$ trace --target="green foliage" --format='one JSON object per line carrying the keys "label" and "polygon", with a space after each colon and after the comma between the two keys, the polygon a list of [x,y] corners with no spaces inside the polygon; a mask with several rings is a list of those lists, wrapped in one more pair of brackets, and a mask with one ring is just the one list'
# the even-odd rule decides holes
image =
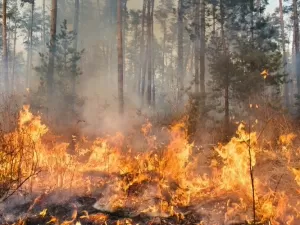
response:
{"label": "green foliage", "polygon": [[[266,2],[262,1],[261,8],[252,8],[249,2],[237,0],[224,1],[224,8],[225,18],[223,22],[224,26],[224,36],[218,35],[212,37],[208,50],[209,68],[213,79],[208,83],[215,94],[210,97],[215,98],[223,98],[225,87],[229,85],[229,100],[244,102],[248,105],[247,99],[251,96],[262,96],[267,86],[271,86],[276,89],[278,94],[280,85],[284,82],[284,74],[282,74],[282,56],[279,46],[279,29],[274,22],[272,18],[264,14],[264,10],[266,6]],[[266,69],[269,73],[266,79],[260,73]],[[220,16],[219,23],[222,23]]]}
{"label": "green foliage", "polygon": [[40,52],[40,65],[35,68],[40,77],[40,87],[37,94],[38,94],[39,98],[38,104],[41,104],[41,101],[45,101],[46,95],[46,83],[48,72],[49,52],[52,51],[55,57],[54,80],[54,88],[55,92],[54,94],[57,106],[57,110],[61,113],[68,113],[74,116],[74,108],[78,105],[82,104],[82,102],[77,95],[75,89],[76,82],[76,78],[82,73],[80,68],[78,64],[85,50],[77,51],[74,47],[74,42],[76,38],[76,34],[72,31],[68,31],[67,26],[67,21],[65,20],[61,26],[60,33],[56,37],[56,42],[55,49],[51,49],[50,44],[47,45],[49,51],[45,54]]}

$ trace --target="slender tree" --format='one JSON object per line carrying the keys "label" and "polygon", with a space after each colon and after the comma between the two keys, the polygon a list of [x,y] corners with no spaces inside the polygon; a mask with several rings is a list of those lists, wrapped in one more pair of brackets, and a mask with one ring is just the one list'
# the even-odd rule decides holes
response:
{"label": "slender tree", "polygon": [[43,34],[43,49],[46,48],[46,7],[45,0],[43,0],[43,9],[42,7],[43,13],[42,12],[43,16],[43,32],[42,30]]}
{"label": "slender tree", "polygon": [[143,0],[142,20],[142,31],[140,47],[140,52],[142,63],[140,64],[141,80],[141,89],[142,107],[144,103],[145,88],[146,72],[146,64],[147,60],[145,50],[145,30],[146,12],[148,4],[148,0]]}
{"label": "slender tree", "polygon": [[201,0],[200,6],[201,10],[200,27],[200,80],[201,98],[201,109],[203,112],[205,105],[205,69],[206,71],[205,64],[205,60],[206,42],[206,28],[205,9],[205,0]]}
{"label": "slender tree", "polygon": [[[286,69],[287,59],[286,53],[285,28],[283,12],[283,1],[281,0],[279,0],[279,5],[280,19],[281,37],[282,48],[283,56],[283,63],[284,73],[286,73]],[[285,106],[288,107],[289,107],[289,84],[290,83],[286,82],[284,88],[284,92]]]}
{"label": "slender tree", "polygon": [[183,0],[178,0],[178,22],[177,20],[178,26],[178,33],[177,31],[178,38],[178,63],[178,71],[177,69],[178,75],[177,74],[179,86],[179,92],[178,90],[179,97],[178,95],[179,100],[182,98],[184,86],[183,83],[184,78],[183,59],[183,33],[184,29],[183,20]]}
{"label": "slender tree", "polygon": [[16,53],[17,37],[17,27],[18,29],[17,23],[17,19],[15,19],[14,28],[14,35],[13,39],[14,39],[13,47],[14,45],[13,50],[13,55],[12,70],[11,87],[11,91],[14,92],[15,88],[15,71],[16,57]]}
{"label": "slender tree", "polygon": [[295,53],[296,65],[296,69],[297,87],[297,94],[300,95],[300,78],[299,53],[299,33],[299,21],[297,5],[297,0],[293,0],[293,13],[294,31],[294,41]]}
{"label": "slender tree", "polygon": [[195,77],[195,91],[197,95],[200,91],[199,86],[200,81],[199,72],[199,43],[200,39],[199,24],[200,20],[199,22],[200,13],[199,8],[200,4],[200,0],[194,0],[195,14],[194,20],[195,38],[194,42],[195,48],[194,57]]}
{"label": "slender tree", "polygon": [[57,14],[57,0],[52,0],[51,11],[51,20],[50,39],[50,45],[48,69],[47,79],[48,93],[48,102],[50,105],[51,107],[53,93],[54,91],[54,71],[55,61],[56,41],[56,34]]}
{"label": "slender tree", "polygon": [[151,94],[152,100],[152,105],[155,109],[156,96],[155,81],[155,74],[154,57],[154,51],[153,47],[154,39],[154,12],[155,0],[152,0],[151,13],[151,47],[151,55],[150,59],[151,61],[152,85],[151,92],[152,90],[152,96]]}
{"label": "slender tree", "polygon": [[4,89],[8,94],[9,90],[9,86],[8,71],[8,55],[7,36],[7,0],[3,0],[2,7],[2,33],[3,51],[3,65],[4,83]]}
{"label": "slender tree", "polygon": [[119,112],[121,116],[124,112],[124,102],[123,83],[123,34],[122,21],[123,23],[122,14],[123,10],[122,9],[122,0],[118,0],[117,3],[117,42],[118,62],[118,92],[119,108]]}
{"label": "slender tree", "polygon": [[151,106],[152,93],[152,37],[151,39],[152,33],[152,20],[151,16],[152,2],[153,4],[152,0],[148,0],[147,19],[147,53],[148,65],[147,70],[148,68],[147,91],[147,105],[150,106]]}
{"label": "slender tree", "polygon": [[33,0],[31,2],[31,18],[30,35],[30,45],[28,50],[29,56],[29,63],[27,73],[26,85],[29,89],[30,87],[30,79],[32,70],[32,66],[33,50],[33,33],[34,15],[35,1]]}
{"label": "slender tree", "polygon": [[[224,68],[225,66],[224,75],[224,109],[225,113],[224,120],[224,140],[227,141],[229,137],[229,125],[230,121],[229,108],[229,87],[230,83],[229,78],[229,70],[227,61],[225,59]],[[220,18],[221,36],[221,40],[223,55],[224,59],[229,57],[228,52],[226,45],[225,34],[225,7],[224,0],[220,0]]]}
{"label": "slender tree", "polygon": [[[74,26],[73,30],[76,36],[74,42],[74,51],[76,54],[78,47],[78,41],[79,29],[78,31],[79,25],[79,0],[75,0],[75,4],[74,21]],[[75,89],[76,79],[74,75],[72,78],[72,87],[73,95],[75,95]],[[74,64],[74,70],[76,70],[76,64]]]}

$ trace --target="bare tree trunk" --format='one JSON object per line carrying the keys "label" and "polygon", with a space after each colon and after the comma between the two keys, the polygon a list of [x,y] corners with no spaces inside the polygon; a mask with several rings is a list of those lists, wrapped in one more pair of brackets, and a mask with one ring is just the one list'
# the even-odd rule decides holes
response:
{"label": "bare tree trunk", "polygon": [[[76,55],[78,47],[78,46],[79,26],[79,0],[75,0],[75,4],[74,21],[74,26],[73,31],[74,31],[76,36],[74,41],[74,45],[73,47]],[[72,80],[72,88],[73,96],[75,96],[76,90],[76,63],[74,63],[73,68]]]}
{"label": "bare tree trunk", "polygon": [[152,78],[152,105],[155,110],[156,95],[155,82],[155,71],[154,56],[153,51],[154,35],[154,10],[155,0],[152,0],[151,15],[151,48],[151,62],[152,68],[151,66]]}
{"label": "bare tree trunk", "polygon": [[25,84],[26,88],[29,88],[29,76],[30,60],[30,28],[28,28],[27,33],[27,53],[26,58],[27,56],[26,61],[26,82]]}
{"label": "bare tree trunk", "polygon": [[34,14],[34,1],[30,4],[32,4],[31,13],[31,21],[30,36],[30,40],[29,57],[29,64],[27,78],[27,88],[30,88],[30,81],[32,70],[32,66],[33,50],[33,30]]}
{"label": "bare tree trunk", "polygon": [[117,3],[118,4],[117,7],[117,37],[118,61],[118,84],[119,108],[119,112],[121,116],[124,112],[124,102],[123,83],[123,36],[122,21],[123,23],[122,16],[122,0],[118,0]]}
{"label": "bare tree trunk", "polygon": [[166,87],[164,86],[167,82],[166,83],[165,68],[165,58],[166,48],[167,32],[166,22],[164,20],[163,25],[163,45],[162,60],[162,73],[163,79],[162,77],[163,82],[161,83],[163,83],[163,87]]}
{"label": "bare tree trunk", "polygon": [[297,94],[300,95],[300,73],[299,62],[300,64],[299,55],[299,24],[298,13],[297,4],[297,0],[293,0],[293,13],[294,31],[294,43],[295,47],[296,63],[296,69],[297,87]]}
{"label": "bare tree trunk", "polygon": [[15,88],[15,66],[16,50],[17,34],[17,22],[15,21],[14,33],[13,52],[12,70],[12,74],[11,87],[11,91],[14,92]]}
{"label": "bare tree trunk", "polygon": [[201,31],[200,36],[200,81],[201,97],[200,102],[201,100],[201,109],[202,113],[200,114],[203,114],[205,106],[205,69],[206,71],[205,64],[206,45],[206,36],[205,38],[206,32],[206,26],[205,21],[206,23],[205,16],[205,0],[201,0],[201,4],[200,6],[201,8],[200,33]]}
{"label": "bare tree trunk", "polygon": [[144,101],[145,88],[145,84],[146,66],[146,62],[145,45],[145,20],[146,16],[147,2],[149,0],[143,0],[142,20],[142,30],[140,47],[140,51],[141,63],[140,67],[141,87],[141,94],[142,106]]}
{"label": "bare tree trunk", "polygon": [[4,83],[4,89],[7,94],[9,93],[9,88],[8,69],[8,57],[7,38],[7,0],[3,0],[2,5],[2,33],[3,51],[3,65]]}
{"label": "bare tree trunk", "polygon": [[[108,60],[109,60],[108,67],[108,80],[113,81],[114,79],[112,75],[114,71],[113,68],[113,55],[114,41],[113,43],[114,34],[112,30],[110,29],[114,26],[113,22],[114,24],[113,18],[114,14],[113,13],[114,9],[113,8],[113,4],[111,0],[108,0],[106,1],[109,6],[109,16],[108,20],[110,31],[109,29],[110,33],[108,40],[109,51],[109,55]],[[82,3],[83,5],[83,2]]]}
{"label": "bare tree trunk", "polygon": [[[283,7],[283,5],[282,0],[279,0],[279,6],[280,16],[281,34],[282,44],[283,58],[283,62],[284,74],[286,71],[286,65],[287,61],[286,56],[285,37],[284,26]],[[290,104],[289,103],[289,83],[285,83],[284,90],[285,107],[286,106],[288,108]],[[288,77],[287,75],[287,79],[288,81]]]}
{"label": "bare tree trunk", "polygon": [[197,129],[197,125],[199,121],[199,97],[200,89],[199,82],[200,84],[199,69],[199,63],[200,61],[199,54],[200,29],[199,22],[200,24],[199,18],[200,20],[200,9],[199,11],[200,4],[200,0],[194,0],[194,30],[195,34],[194,47],[194,68],[195,72],[194,77],[195,92],[194,96],[191,96],[189,100],[190,110],[189,108],[188,130],[188,134],[191,139],[195,133]]}
{"label": "bare tree trunk", "polygon": [[251,42],[253,46],[254,44],[254,0],[250,0],[251,17],[251,30],[250,28],[251,32]]}
{"label": "bare tree trunk", "polygon": [[43,49],[47,48],[46,47],[46,9],[45,0],[43,0]]}
{"label": "bare tree trunk", "polygon": [[[225,75],[224,84],[224,104],[225,108],[224,109],[225,113],[224,120],[224,139],[227,141],[229,137],[229,124],[230,120],[229,115],[229,73],[227,66],[228,65],[224,65],[226,69],[225,72],[224,77]],[[221,35],[222,45],[224,56],[222,57],[227,57],[227,50],[225,38],[225,33],[224,29],[225,21],[225,15],[224,0],[220,0],[220,11]]]}
{"label": "bare tree trunk", "polygon": [[215,37],[216,33],[216,9],[217,11],[216,7],[216,3],[213,3],[212,10],[213,24],[212,23],[213,29],[212,33],[213,31],[213,37]]}
{"label": "bare tree trunk", "polygon": [[47,82],[48,90],[48,103],[52,108],[52,100],[54,89],[54,70],[55,62],[56,42],[56,33],[57,13],[57,0],[52,0],[51,19],[50,41],[50,45],[48,69],[48,74],[47,78],[48,84]]}
{"label": "bare tree trunk", "polygon": [[8,24],[7,37],[8,35],[7,42],[7,46],[8,62],[8,74],[10,78],[11,67],[10,65],[11,59],[11,51],[10,46],[11,48],[11,44],[12,36],[11,38],[12,33],[10,27],[11,29],[11,21],[9,17],[8,18]]}
{"label": "bare tree trunk", "polygon": [[[123,71],[125,71],[126,65],[126,34],[127,18],[127,0],[122,0],[122,27],[123,31],[122,33],[123,49]],[[126,89],[126,84],[125,87]],[[124,80],[124,77],[123,78]],[[126,83],[126,80],[125,81]]]}
{"label": "bare tree trunk", "polygon": [[194,54],[195,60],[194,58],[195,74],[195,91],[197,95],[200,91],[199,86],[200,81],[199,72],[199,36],[200,38],[199,29],[199,18],[200,14],[199,10],[200,0],[194,0],[195,2],[195,19],[194,23],[195,29],[195,42],[194,40],[195,46],[195,50]]}
{"label": "bare tree trunk", "polygon": [[191,52],[192,44],[191,46],[189,42],[188,45],[186,56],[184,60],[184,71],[189,71],[188,64],[189,61],[191,57],[191,54],[192,50]]}
{"label": "bare tree trunk", "polygon": [[183,24],[183,0],[178,0],[178,22],[177,20],[178,26],[178,63],[178,76],[177,74],[179,87],[178,94],[178,99],[180,102],[183,96],[184,88],[183,80],[184,81],[183,59],[183,33],[184,29]]}
{"label": "bare tree trunk", "polygon": [[147,105],[150,106],[151,106],[152,85],[152,55],[151,50],[152,52],[151,39],[152,28],[151,21],[152,23],[151,14],[152,4],[152,0],[148,0],[148,4],[147,21],[148,21],[147,26],[147,40],[148,38],[147,45],[147,50],[148,66],[148,70],[147,89]]}

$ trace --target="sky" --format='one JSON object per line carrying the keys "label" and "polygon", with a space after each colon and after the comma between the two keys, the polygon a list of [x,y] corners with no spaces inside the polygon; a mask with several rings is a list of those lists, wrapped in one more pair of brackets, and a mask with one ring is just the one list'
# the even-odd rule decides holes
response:
{"label": "sky", "polygon": [[[133,8],[141,9],[142,7],[142,0],[129,0],[128,3],[128,7]],[[274,10],[277,6],[278,5],[278,1],[276,0],[269,0],[270,4],[268,10],[268,11],[273,12]],[[37,0],[37,4],[40,5],[42,5],[42,0]],[[47,0],[46,1],[47,3]]]}

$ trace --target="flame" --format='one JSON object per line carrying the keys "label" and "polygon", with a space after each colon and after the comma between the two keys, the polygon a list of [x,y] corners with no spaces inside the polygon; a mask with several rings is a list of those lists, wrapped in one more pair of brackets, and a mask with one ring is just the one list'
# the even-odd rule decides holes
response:
{"label": "flame", "polygon": [[[292,144],[296,137],[293,133],[280,136],[277,143],[281,147],[277,155],[270,149],[261,149],[255,132],[247,133],[244,124],[240,124],[235,136],[227,144],[220,144],[211,151],[208,158],[203,152],[197,150],[197,145],[189,142],[186,125],[183,120],[162,131],[167,133],[168,143],[160,143],[158,138],[154,135],[152,124],[148,121],[140,130],[146,143],[145,149],[135,149],[134,145],[131,146],[126,136],[120,132],[92,140],[73,136],[76,143],[73,154],[68,153],[69,143],[63,141],[58,137],[49,132],[49,128],[41,122],[41,117],[32,115],[29,106],[24,106],[20,114],[18,126],[15,131],[5,134],[5,141],[15,149],[21,149],[21,144],[30,147],[19,157],[19,161],[26,159],[26,163],[21,163],[22,173],[30,174],[30,162],[35,162],[43,172],[33,178],[33,187],[37,190],[44,188],[76,190],[84,194],[92,194],[93,189],[100,190],[102,195],[95,204],[95,208],[105,211],[131,210],[131,217],[142,213],[152,216],[168,217],[172,216],[179,221],[185,218],[182,209],[188,207],[195,207],[210,201],[219,201],[226,200],[226,206],[220,210],[225,222],[229,222],[238,220],[252,222],[252,202],[255,202],[257,219],[262,222],[269,221],[273,224],[279,224],[284,220],[285,224],[294,225],[298,224],[300,216],[299,210],[300,198],[296,197],[296,190],[300,191],[300,170],[292,167],[293,158],[296,154]],[[272,171],[263,174],[264,166],[267,162],[271,155],[273,161],[280,160],[280,169],[285,171],[285,175],[299,186],[291,188],[287,187],[277,189],[279,184],[275,185]],[[74,206],[72,217],[61,224],[80,224],[85,221],[96,223],[106,223],[108,216],[104,214],[89,215],[88,211],[82,211],[83,215],[78,218],[78,209]],[[252,181],[250,177],[250,171],[254,172],[254,199],[252,199]],[[46,224],[59,224],[58,219],[53,216]],[[116,224],[133,224],[132,220],[119,220]],[[48,209],[44,209],[39,215],[45,217]],[[198,224],[210,224],[200,220]],[[0,168],[0,172],[5,174],[4,170]],[[16,174],[19,168],[15,168]],[[289,152],[289,158],[286,153]]]}
{"label": "flame", "polygon": [[262,73],[261,71],[261,74],[265,80],[267,77],[267,76],[269,76],[269,74],[268,70],[265,69]]}
{"label": "flame", "polygon": [[39,213],[39,214],[41,217],[45,217],[47,213],[47,209],[44,209],[44,210]]}

